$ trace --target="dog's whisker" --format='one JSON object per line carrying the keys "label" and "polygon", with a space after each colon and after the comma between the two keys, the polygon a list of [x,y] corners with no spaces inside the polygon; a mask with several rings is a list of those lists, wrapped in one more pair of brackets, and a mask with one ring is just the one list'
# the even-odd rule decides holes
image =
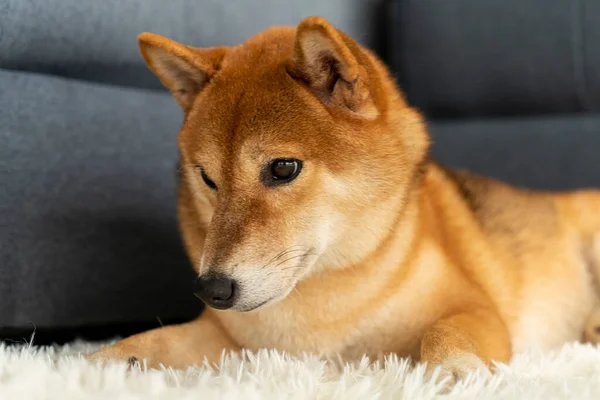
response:
{"label": "dog's whisker", "polygon": [[[299,255],[293,256],[282,261],[275,266],[275,268],[276,268],[281,265],[285,263],[294,259],[304,257],[306,253],[304,253]],[[285,267],[284,269],[281,270],[285,270]]]}
{"label": "dog's whisker", "polygon": [[[281,273],[287,270],[294,268],[300,269],[305,267],[305,266],[302,262],[300,265],[296,265],[290,266],[277,270],[276,268],[281,265],[297,258],[303,258],[312,255],[317,255],[315,254],[314,249],[310,249],[302,254],[293,256],[286,259],[282,261],[273,267],[276,270],[272,273]],[[270,272],[267,276],[271,276]]]}
{"label": "dog's whisker", "polygon": [[[276,259],[281,257],[282,256],[292,251],[301,251],[303,246],[299,245],[293,245],[295,246],[290,246],[290,247],[279,254]],[[298,249],[294,249],[297,247],[299,247]]]}
{"label": "dog's whisker", "polygon": [[197,168],[198,166],[199,165],[195,164],[189,163],[191,164],[186,164],[180,165],[177,169],[178,173],[179,172],[183,171],[184,168]]}
{"label": "dog's whisker", "polygon": [[278,260],[282,257],[293,252],[298,251],[302,251],[303,249],[302,248],[298,249],[294,249],[294,247],[303,247],[299,245],[295,245],[290,247],[283,251],[279,253],[260,268],[263,269],[268,268],[272,263]]}
{"label": "dog's whisker", "polygon": [[284,250],[276,255],[272,258],[265,264],[261,267],[261,269],[265,269],[266,268],[282,254],[287,250]]}
{"label": "dog's whisker", "polygon": [[267,264],[267,265],[272,262],[278,259],[284,255],[290,252],[294,247],[298,247],[296,246],[292,246],[282,251],[275,256],[271,259],[269,261]]}

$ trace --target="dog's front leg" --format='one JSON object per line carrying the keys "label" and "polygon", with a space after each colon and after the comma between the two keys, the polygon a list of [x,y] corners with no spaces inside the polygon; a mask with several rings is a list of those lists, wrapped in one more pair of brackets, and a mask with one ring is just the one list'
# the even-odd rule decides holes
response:
{"label": "dog's front leg", "polygon": [[463,379],[469,373],[481,368],[488,374],[490,361],[508,362],[511,356],[511,346],[508,331],[498,315],[493,310],[485,309],[475,309],[470,311],[459,313],[440,320],[430,327],[425,333],[421,343],[421,361],[428,363],[428,368],[431,372],[435,367],[441,367],[442,376],[449,376],[453,381]]}
{"label": "dog's front leg", "polygon": [[92,362],[104,362],[112,360],[117,360],[144,364],[151,368],[159,368],[162,364],[166,367],[179,368],[202,364],[206,358],[210,362],[218,361],[223,351],[238,351],[239,347],[224,330],[213,315],[208,310],[199,318],[191,322],[159,328],[129,337],[113,345],[100,350],[86,357]]}

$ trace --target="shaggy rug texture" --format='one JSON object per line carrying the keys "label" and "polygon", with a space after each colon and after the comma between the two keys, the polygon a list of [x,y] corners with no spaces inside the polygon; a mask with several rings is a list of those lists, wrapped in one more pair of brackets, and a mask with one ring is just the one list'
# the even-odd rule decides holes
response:
{"label": "shaggy rug texture", "polygon": [[443,398],[456,399],[578,399],[600,399],[600,349],[588,345],[570,344],[555,352],[547,353],[532,352],[519,355],[508,365],[498,365],[495,375],[491,378],[475,375],[444,392],[444,386],[424,378],[423,366],[411,367],[407,360],[392,358],[373,363],[364,360],[351,364],[342,365],[338,362],[321,360],[313,356],[294,358],[275,352],[261,352],[240,357],[225,357],[218,365],[193,368],[184,371],[129,369],[123,364],[102,366],[89,364],[78,355],[94,349],[93,345],[79,342],[67,346],[42,348],[29,345],[0,345],[0,400],[73,399],[226,399],[237,400],[268,399],[409,399],[414,400]]}

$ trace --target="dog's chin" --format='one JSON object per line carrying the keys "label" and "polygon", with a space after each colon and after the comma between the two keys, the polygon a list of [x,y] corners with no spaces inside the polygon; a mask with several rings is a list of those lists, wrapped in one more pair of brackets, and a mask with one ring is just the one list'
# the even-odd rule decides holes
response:
{"label": "dog's chin", "polygon": [[233,311],[243,313],[255,311],[265,307],[272,303],[276,301],[275,299],[267,299],[267,300],[253,304],[245,304],[235,305],[229,310]]}
{"label": "dog's chin", "polygon": [[229,310],[231,311],[244,313],[249,312],[261,310],[276,303],[277,303],[285,298],[290,294],[294,287],[293,286],[281,294],[273,294],[272,296],[262,300],[245,301],[241,301],[233,305]]}
{"label": "dog's chin", "polygon": [[256,285],[256,280],[243,281],[243,279],[239,279],[239,292],[235,301],[228,311],[244,313],[261,310],[278,302],[288,297],[302,278],[302,276],[288,277],[287,282],[273,282],[263,281],[261,285]]}

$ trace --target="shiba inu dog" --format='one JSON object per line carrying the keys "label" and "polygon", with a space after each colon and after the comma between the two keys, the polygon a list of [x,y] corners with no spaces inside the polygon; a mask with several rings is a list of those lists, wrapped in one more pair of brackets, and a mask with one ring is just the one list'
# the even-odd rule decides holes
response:
{"label": "shiba inu dog", "polygon": [[546,349],[580,339],[596,306],[600,251],[600,193],[589,190],[566,193],[549,193],[524,190],[468,172],[444,168],[428,158],[429,137],[421,114],[408,106],[385,66],[374,54],[319,17],[306,18],[296,27],[274,27],[235,47],[193,48],[147,32],[138,37],[144,59],[186,113],[179,137],[182,166],[178,210],[180,225],[187,251],[198,274],[197,295],[210,307],[197,320],[135,335],[92,355],[91,360],[147,360],[150,366],[184,367],[218,359],[223,350],[274,348],[293,353],[338,354],[347,359],[393,353],[421,360],[457,378],[494,361],[507,362],[513,354],[532,347]]}

